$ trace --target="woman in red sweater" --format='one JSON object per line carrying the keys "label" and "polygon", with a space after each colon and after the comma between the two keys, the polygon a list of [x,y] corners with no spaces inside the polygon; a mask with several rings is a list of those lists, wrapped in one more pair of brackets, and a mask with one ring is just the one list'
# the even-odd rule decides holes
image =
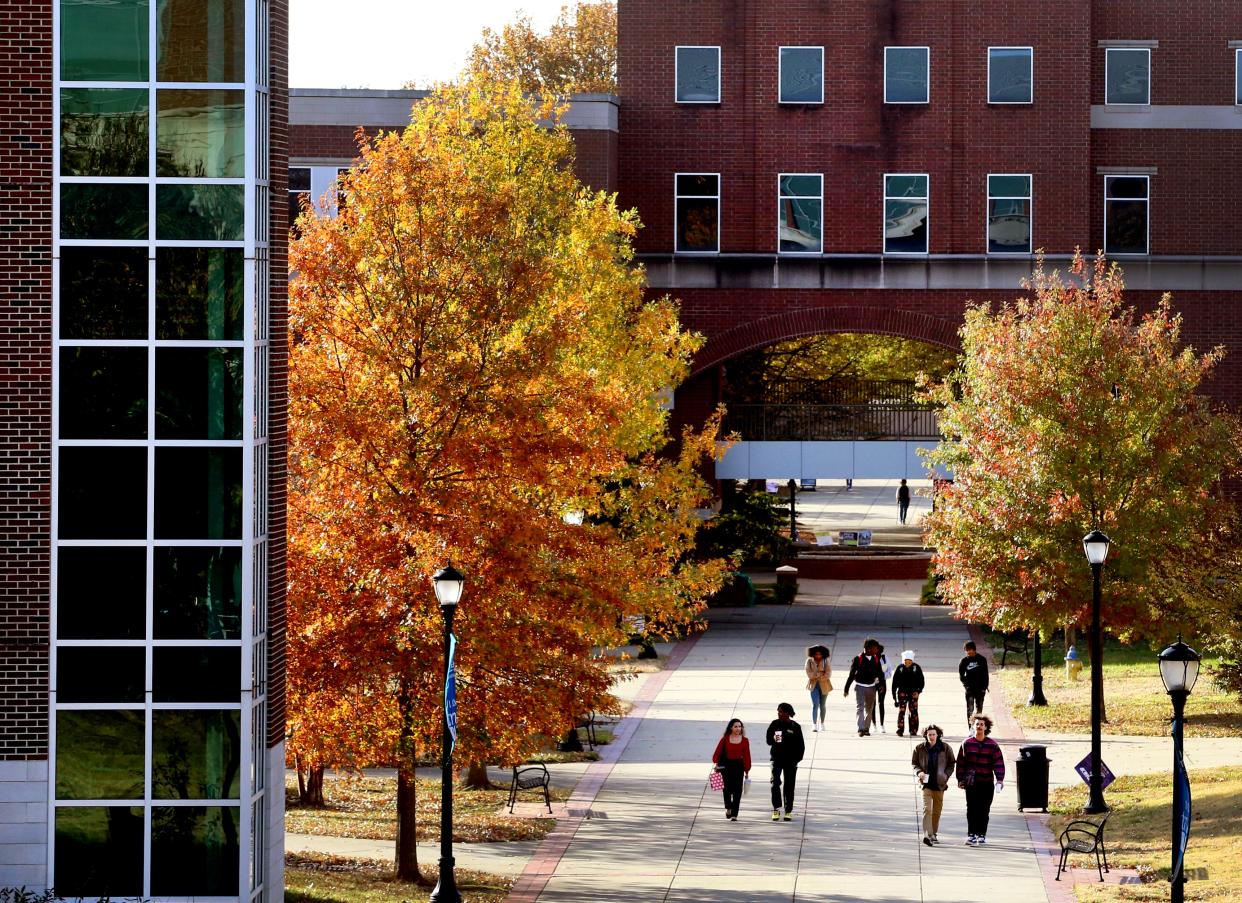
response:
{"label": "woman in red sweater", "polygon": [[722,767],[724,784],[723,793],[726,817],[736,822],[740,803],[744,777],[749,775],[751,767],[751,754],[743,723],[740,719],[734,718],[729,721],[713,755],[712,760],[718,767]]}

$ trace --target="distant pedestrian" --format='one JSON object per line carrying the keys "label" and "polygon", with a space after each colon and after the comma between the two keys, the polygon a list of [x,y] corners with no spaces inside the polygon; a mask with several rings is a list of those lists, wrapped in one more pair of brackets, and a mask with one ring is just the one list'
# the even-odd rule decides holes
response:
{"label": "distant pedestrian", "polygon": [[990,736],[993,724],[987,715],[976,715],[974,721],[974,736],[967,738],[959,749],[956,765],[957,785],[965,790],[967,811],[968,838],[965,844],[975,846],[985,844],[994,793],[1003,791],[1005,772],[1003,756],[1000,746]]}
{"label": "distant pedestrian", "polygon": [[922,669],[914,660],[914,650],[906,650],[901,653],[902,663],[895,669],[890,682],[893,701],[898,711],[897,736],[904,736],[906,714],[909,710],[909,731],[911,736],[917,735],[919,726],[918,701],[926,683]]}
{"label": "distant pedestrian", "polygon": [[852,660],[850,670],[843,693],[848,697],[851,684],[855,685],[857,727],[859,736],[869,736],[874,713],[877,692],[883,681],[883,668],[880,662],[878,652],[880,645],[876,639],[868,638],[864,643],[863,651]]}
{"label": "distant pedestrian", "polygon": [[885,720],[885,698],[887,694],[888,681],[893,672],[893,668],[889,663],[885,654],[884,647],[881,643],[876,650],[881,667],[881,678],[877,687],[876,702],[878,710],[878,721],[882,733],[886,731],[884,724]]}
{"label": "distant pedestrian", "polygon": [[751,769],[751,753],[743,722],[739,719],[734,718],[729,721],[712,757],[713,762],[722,772],[724,782],[723,793],[726,817],[736,822],[738,814],[744,779],[748,777]]}
{"label": "distant pedestrian", "polygon": [[792,821],[797,768],[804,755],[805,749],[804,737],[800,725],[792,719],[795,712],[790,704],[783,702],[778,705],[778,718],[770,723],[765,737],[770,748],[771,764],[771,775],[772,821],[779,821],[782,816],[781,808],[783,803],[784,821]]}
{"label": "distant pedestrian", "polygon": [[907,513],[910,505],[911,495],[906,479],[901,479],[900,484],[896,492],[896,498],[899,508],[899,523],[905,525],[907,518]]}
{"label": "distant pedestrian", "polygon": [[805,670],[808,679],[807,688],[810,692],[812,711],[813,731],[818,731],[824,728],[827,695],[834,688],[830,679],[831,669],[829,662],[830,651],[825,646],[817,644],[808,649]]}
{"label": "distant pedestrian", "polygon": [[923,734],[924,742],[915,747],[912,756],[912,765],[923,790],[923,811],[922,815],[923,843],[928,846],[939,843],[938,830],[942,809],[944,793],[955,770],[955,757],[951,747],[943,742],[942,731],[934,724],[928,726]]}
{"label": "distant pedestrian", "polygon": [[959,663],[959,677],[965,691],[966,709],[966,720],[968,729],[972,728],[974,715],[982,713],[983,702],[989,686],[989,675],[985,659],[977,653],[976,644],[972,641],[966,641],[963,646],[964,656]]}

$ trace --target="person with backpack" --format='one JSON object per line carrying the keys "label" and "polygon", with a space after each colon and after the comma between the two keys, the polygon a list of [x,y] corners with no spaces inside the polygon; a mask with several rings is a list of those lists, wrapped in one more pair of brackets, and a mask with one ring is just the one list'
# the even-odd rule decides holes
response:
{"label": "person with backpack", "polygon": [[729,721],[712,757],[713,763],[722,771],[723,783],[723,795],[726,817],[733,821],[737,820],[744,781],[749,775],[751,767],[751,753],[743,722],[739,719],[734,718]]}
{"label": "person with backpack", "polygon": [[985,845],[991,807],[995,794],[1004,790],[1005,767],[1001,747],[990,736],[993,724],[990,717],[980,714],[973,719],[974,735],[966,739],[959,749],[955,769],[959,788],[964,789],[966,794],[968,837],[966,844],[973,846]]}
{"label": "person with backpack", "polygon": [[844,695],[848,697],[850,686],[855,684],[858,737],[869,736],[873,717],[877,692],[884,679],[883,670],[878,651],[880,644],[875,638],[868,638],[864,643],[863,651],[853,659],[848,677],[844,689]]}
{"label": "person with backpack", "polygon": [[923,732],[924,742],[916,747],[912,754],[912,764],[916,778],[922,787],[923,799],[922,825],[923,831],[923,843],[928,846],[939,844],[938,831],[944,795],[955,769],[955,757],[951,747],[943,742],[943,735],[938,725],[932,724]]}
{"label": "person with backpack", "polygon": [[907,519],[907,515],[911,499],[911,493],[907,483],[906,479],[901,479],[900,484],[896,492],[896,499],[899,506],[899,523],[904,525]]}
{"label": "person with backpack", "polygon": [[989,675],[985,659],[977,653],[976,644],[972,641],[965,641],[963,648],[965,654],[959,663],[959,677],[965,691],[967,728],[973,729],[973,716],[982,713],[983,702],[989,686]]}
{"label": "person with backpack", "polygon": [[897,736],[904,736],[907,708],[909,712],[909,730],[912,737],[917,735],[919,726],[918,699],[925,686],[925,681],[922,669],[914,660],[914,650],[906,650],[901,653],[902,663],[895,669],[891,681],[891,689],[894,706],[898,709]]}
{"label": "person with backpack", "polygon": [[797,768],[804,755],[805,743],[800,725],[792,719],[795,712],[790,704],[783,702],[778,705],[778,717],[768,725],[766,740],[770,748],[771,774],[772,822],[782,820],[782,804],[784,821],[792,821]]}

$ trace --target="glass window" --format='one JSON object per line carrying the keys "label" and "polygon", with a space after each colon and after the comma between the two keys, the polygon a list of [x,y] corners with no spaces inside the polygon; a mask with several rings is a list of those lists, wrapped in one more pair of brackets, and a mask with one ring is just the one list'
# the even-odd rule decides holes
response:
{"label": "glass window", "polygon": [[1242,49],[1235,50],[1235,103],[1242,106]]}
{"label": "glass window", "polygon": [[783,103],[806,104],[818,104],[824,102],[823,69],[824,50],[820,47],[781,47],[779,51],[780,91],[779,101]]}
{"label": "glass window", "polygon": [[714,174],[677,174],[675,178],[676,194],[675,204],[676,234],[676,251],[682,253],[713,253],[719,251],[719,176]]}
{"label": "glass window", "polygon": [[929,103],[930,65],[930,49],[926,47],[885,47],[884,99],[886,103],[909,103],[922,104]]}
{"label": "glass window", "polygon": [[884,253],[924,254],[928,252],[929,180],[928,175],[886,175],[884,179],[885,191],[885,214]]}
{"label": "glass window", "polygon": [[205,647],[156,647],[153,651],[153,699],[157,702],[186,702],[235,703],[239,700],[241,689],[241,648],[236,646],[209,646]]}
{"label": "glass window", "polygon": [[1144,105],[1150,103],[1150,50],[1146,48],[1106,48],[1106,104],[1119,104]]}
{"label": "glass window", "polygon": [[239,340],[243,338],[244,258],[242,249],[158,248],[156,254],[156,338],[163,339],[206,340]]}
{"label": "glass window", "polygon": [[239,710],[155,710],[152,715],[152,798],[157,799],[237,799],[240,795],[240,763],[241,759],[240,714]]}
{"label": "glass window", "polygon": [[239,896],[239,807],[175,807],[152,807],[151,867],[151,896]]}
{"label": "glass window", "polygon": [[236,639],[240,637],[241,585],[241,552],[240,548],[180,547],[157,547],[154,551],[154,634],[156,638],[181,639]]}
{"label": "glass window", "polygon": [[147,0],[61,0],[60,11],[61,51],[61,76],[63,80],[90,81],[122,81],[144,82],[149,80],[148,49],[149,16]]}
{"label": "glass window", "polygon": [[1033,47],[990,47],[988,51],[988,102],[998,104],[1028,104],[1033,102]]}
{"label": "glass window", "polygon": [[988,211],[987,244],[989,253],[1032,253],[1031,224],[1031,177],[1027,175],[989,175],[987,179],[988,193]]}
{"label": "glass window", "polygon": [[721,83],[720,48],[715,46],[681,46],[676,48],[675,64],[676,74],[676,101],[683,103],[719,103],[721,99]]}
{"label": "glass window", "polygon": [[311,203],[311,169],[307,167],[294,167],[289,170],[288,192],[289,210],[289,225],[297,233],[296,222],[302,211],[303,203]]}
{"label": "glass window", "polygon": [[1105,252],[1112,254],[1147,254],[1149,233],[1149,179],[1145,176],[1107,176],[1105,182]]}
{"label": "glass window", "polygon": [[155,421],[156,439],[241,439],[244,350],[239,348],[194,348],[159,348],[156,352],[156,397]]}
{"label": "glass window", "polygon": [[56,798],[64,800],[120,799],[142,799],[144,790],[144,756],[145,716],[142,710],[61,710],[56,713]]}
{"label": "glass window", "polygon": [[67,176],[148,176],[148,149],[149,95],[145,89],[71,88],[61,90],[61,174]]}
{"label": "glass window", "polygon": [[57,808],[55,814],[55,859],[58,865],[55,883],[57,895],[63,898],[85,897],[140,898],[143,890],[144,819],[142,807],[75,807]]}
{"label": "glass window", "polygon": [[148,331],[148,253],[147,248],[91,247],[70,247],[61,248],[60,267],[60,337],[67,339],[145,339]]}
{"label": "glass window", "polygon": [[145,448],[79,447],[61,447],[58,452],[59,479],[58,534],[61,539],[143,539],[146,534],[147,456]]}
{"label": "glass window", "polygon": [[822,175],[781,175],[778,179],[778,224],[779,250],[783,253],[820,253],[822,249]]}
{"label": "glass window", "polygon": [[57,650],[57,703],[79,703],[108,702],[123,703],[143,703],[146,683],[145,666],[145,650],[140,647],[89,647],[65,646]]}
{"label": "glass window", "polygon": [[241,241],[244,237],[244,185],[160,185],[156,187],[157,238],[168,240]]}
{"label": "glass window", "polygon": [[61,185],[61,237],[65,239],[98,239],[139,240],[146,239],[148,234],[148,187],[143,184],[91,184],[74,183]]}
{"label": "glass window", "polygon": [[155,534],[157,538],[184,539],[241,539],[242,454],[239,448],[164,447],[155,449]]}
{"label": "glass window", "polygon": [[159,81],[178,82],[244,82],[245,42],[245,0],[157,0],[157,73]]}
{"label": "glass window", "polygon": [[157,175],[194,178],[245,177],[245,115],[244,92],[225,90],[160,90],[157,95]]}
{"label": "glass window", "polygon": [[57,636],[62,639],[143,639],[146,632],[146,553],[144,548],[62,546],[57,551]]}
{"label": "glass window", "polygon": [[92,347],[65,347],[60,349],[59,415],[60,437],[64,439],[143,439],[147,432],[147,352],[145,348]]}

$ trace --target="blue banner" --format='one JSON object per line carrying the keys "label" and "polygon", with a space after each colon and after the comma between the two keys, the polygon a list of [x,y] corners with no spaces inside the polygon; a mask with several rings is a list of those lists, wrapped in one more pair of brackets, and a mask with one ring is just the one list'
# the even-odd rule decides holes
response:
{"label": "blue banner", "polygon": [[448,663],[444,694],[444,708],[447,725],[452,741],[450,748],[450,755],[455,746],[457,735],[457,719],[458,715],[456,691],[455,654],[457,643],[456,636],[450,633]]}
{"label": "blue banner", "polygon": [[1175,756],[1173,809],[1177,827],[1177,846],[1174,851],[1174,862],[1170,882],[1180,881],[1184,868],[1184,858],[1189,838],[1192,806],[1191,801],[1191,791],[1187,773],[1180,749]]}

